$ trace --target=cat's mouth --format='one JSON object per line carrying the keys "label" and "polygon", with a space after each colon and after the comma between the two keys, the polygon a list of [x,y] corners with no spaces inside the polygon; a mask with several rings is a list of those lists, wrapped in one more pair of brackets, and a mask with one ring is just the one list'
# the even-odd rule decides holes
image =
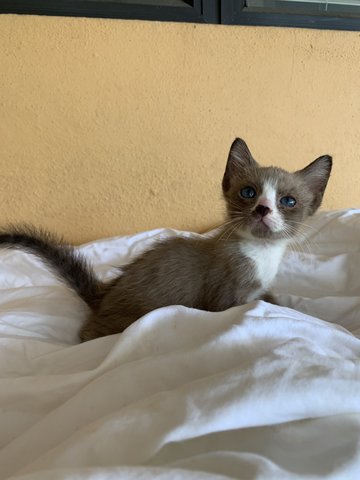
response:
{"label": "cat's mouth", "polygon": [[264,218],[260,218],[262,219],[256,219],[254,223],[254,227],[262,230],[263,231],[273,231],[273,227],[271,223],[265,220],[267,219]]}
{"label": "cat's mouth", "polygon": [[278,236],[280,232],[279,226],[274,220],[267,216],[261,217],[257,216],[253,217],[250,225],[250,230],[253,235],[259,237],[263,237],[268,238],[272,236]]}
{"label": "cat's mouth", "polygon": [[286,228],[282,220],[270,214],[262,216],[254,211],[247,217],[243,219],[242,222],[238,222],[236,212],[234,212],[234,217],[233,219],[237,226],[238,231],[241,235],[251,239],[253,238],[275,240],[287,237]]}

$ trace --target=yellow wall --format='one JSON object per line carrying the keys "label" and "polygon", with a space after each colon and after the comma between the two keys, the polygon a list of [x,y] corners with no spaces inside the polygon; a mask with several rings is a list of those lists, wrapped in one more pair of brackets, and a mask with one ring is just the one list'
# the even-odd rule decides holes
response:
{"label": "yellow wall", "polygon": [[197,230],[203,230],[221,221],[222,211],[220,184],[229,146],[235,136],[244,136],[259,162],[297,169],[324,153],[333,153],[335,165],[324,207],[330,209],[343,207],[360,206],[360,173],[358,162],[360,151],[360,38],[358,32],[350,32],[217,26],[112,20],[61,18],[1,15],[0,20],[0,224],[9,221],[28,221],[60,232],[71,241],[76,242],[163,226]]}

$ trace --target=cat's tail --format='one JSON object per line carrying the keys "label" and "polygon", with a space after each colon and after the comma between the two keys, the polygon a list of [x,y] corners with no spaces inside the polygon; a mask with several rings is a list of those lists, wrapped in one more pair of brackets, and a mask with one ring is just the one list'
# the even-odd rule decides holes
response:
{"label": "cat's tail", "polygon": [[36,229],[31,226],[25,225],[23,226],[12,226],[6,230],[0,230],[0,248],[17,249],[30,253],[41,259],[59,279],[76,292],[85,303],[94,311],[96,311],[105,289],[105,284],[98,280],[92,268],[84,257],[77,253],[73,247],[64,243],[48,232],[41,229]]}

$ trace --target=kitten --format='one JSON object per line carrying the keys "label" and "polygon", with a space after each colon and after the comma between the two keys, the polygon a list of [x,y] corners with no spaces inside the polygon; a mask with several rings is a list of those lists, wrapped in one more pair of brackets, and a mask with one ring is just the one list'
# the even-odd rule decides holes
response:
{"label": "kitten", "polygon": [[122,274],[108,283],[99,282],[87,261],[70,246],[60,243],[48,233],[34,230],[30,227],[16,227],[0,233],[0,247],[22,249],[41,258],[56,275],[78,294],[90,308],[91,312],[79,334],[81,342],[124,331],[128,326],[150,311],[167,305],[180,305],[210,311],[220,311],[258,299],[264,298],[276,274],[287,244],[297,235],[302,222],[316,211],[320,205],[331,172],[332,160],[328,155],[320,157],[302,170],[291,174],[277,167],[261,167],[253,158],[245,142],[236,138],[231,147],[222,183],[223,193],[227,208],[228,222],[213,236],[194,238],[175,237],[159,242],[122,269]]}

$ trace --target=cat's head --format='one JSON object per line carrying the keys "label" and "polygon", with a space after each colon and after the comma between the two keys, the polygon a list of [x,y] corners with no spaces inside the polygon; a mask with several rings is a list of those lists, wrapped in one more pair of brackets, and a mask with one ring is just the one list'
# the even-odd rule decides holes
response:
{"label": "cat's head", "polygon": [[319,157],[302,170],[291,173],[277,167],[262,167],[254,160],[244,140],[236,138],[231,147],[222,184],[228,215],[236,230],[245,237],[254,238],[277,239],[295,237],[304,219],[314,213],[320,206],[332,167],[332,158],[328,155]]}

